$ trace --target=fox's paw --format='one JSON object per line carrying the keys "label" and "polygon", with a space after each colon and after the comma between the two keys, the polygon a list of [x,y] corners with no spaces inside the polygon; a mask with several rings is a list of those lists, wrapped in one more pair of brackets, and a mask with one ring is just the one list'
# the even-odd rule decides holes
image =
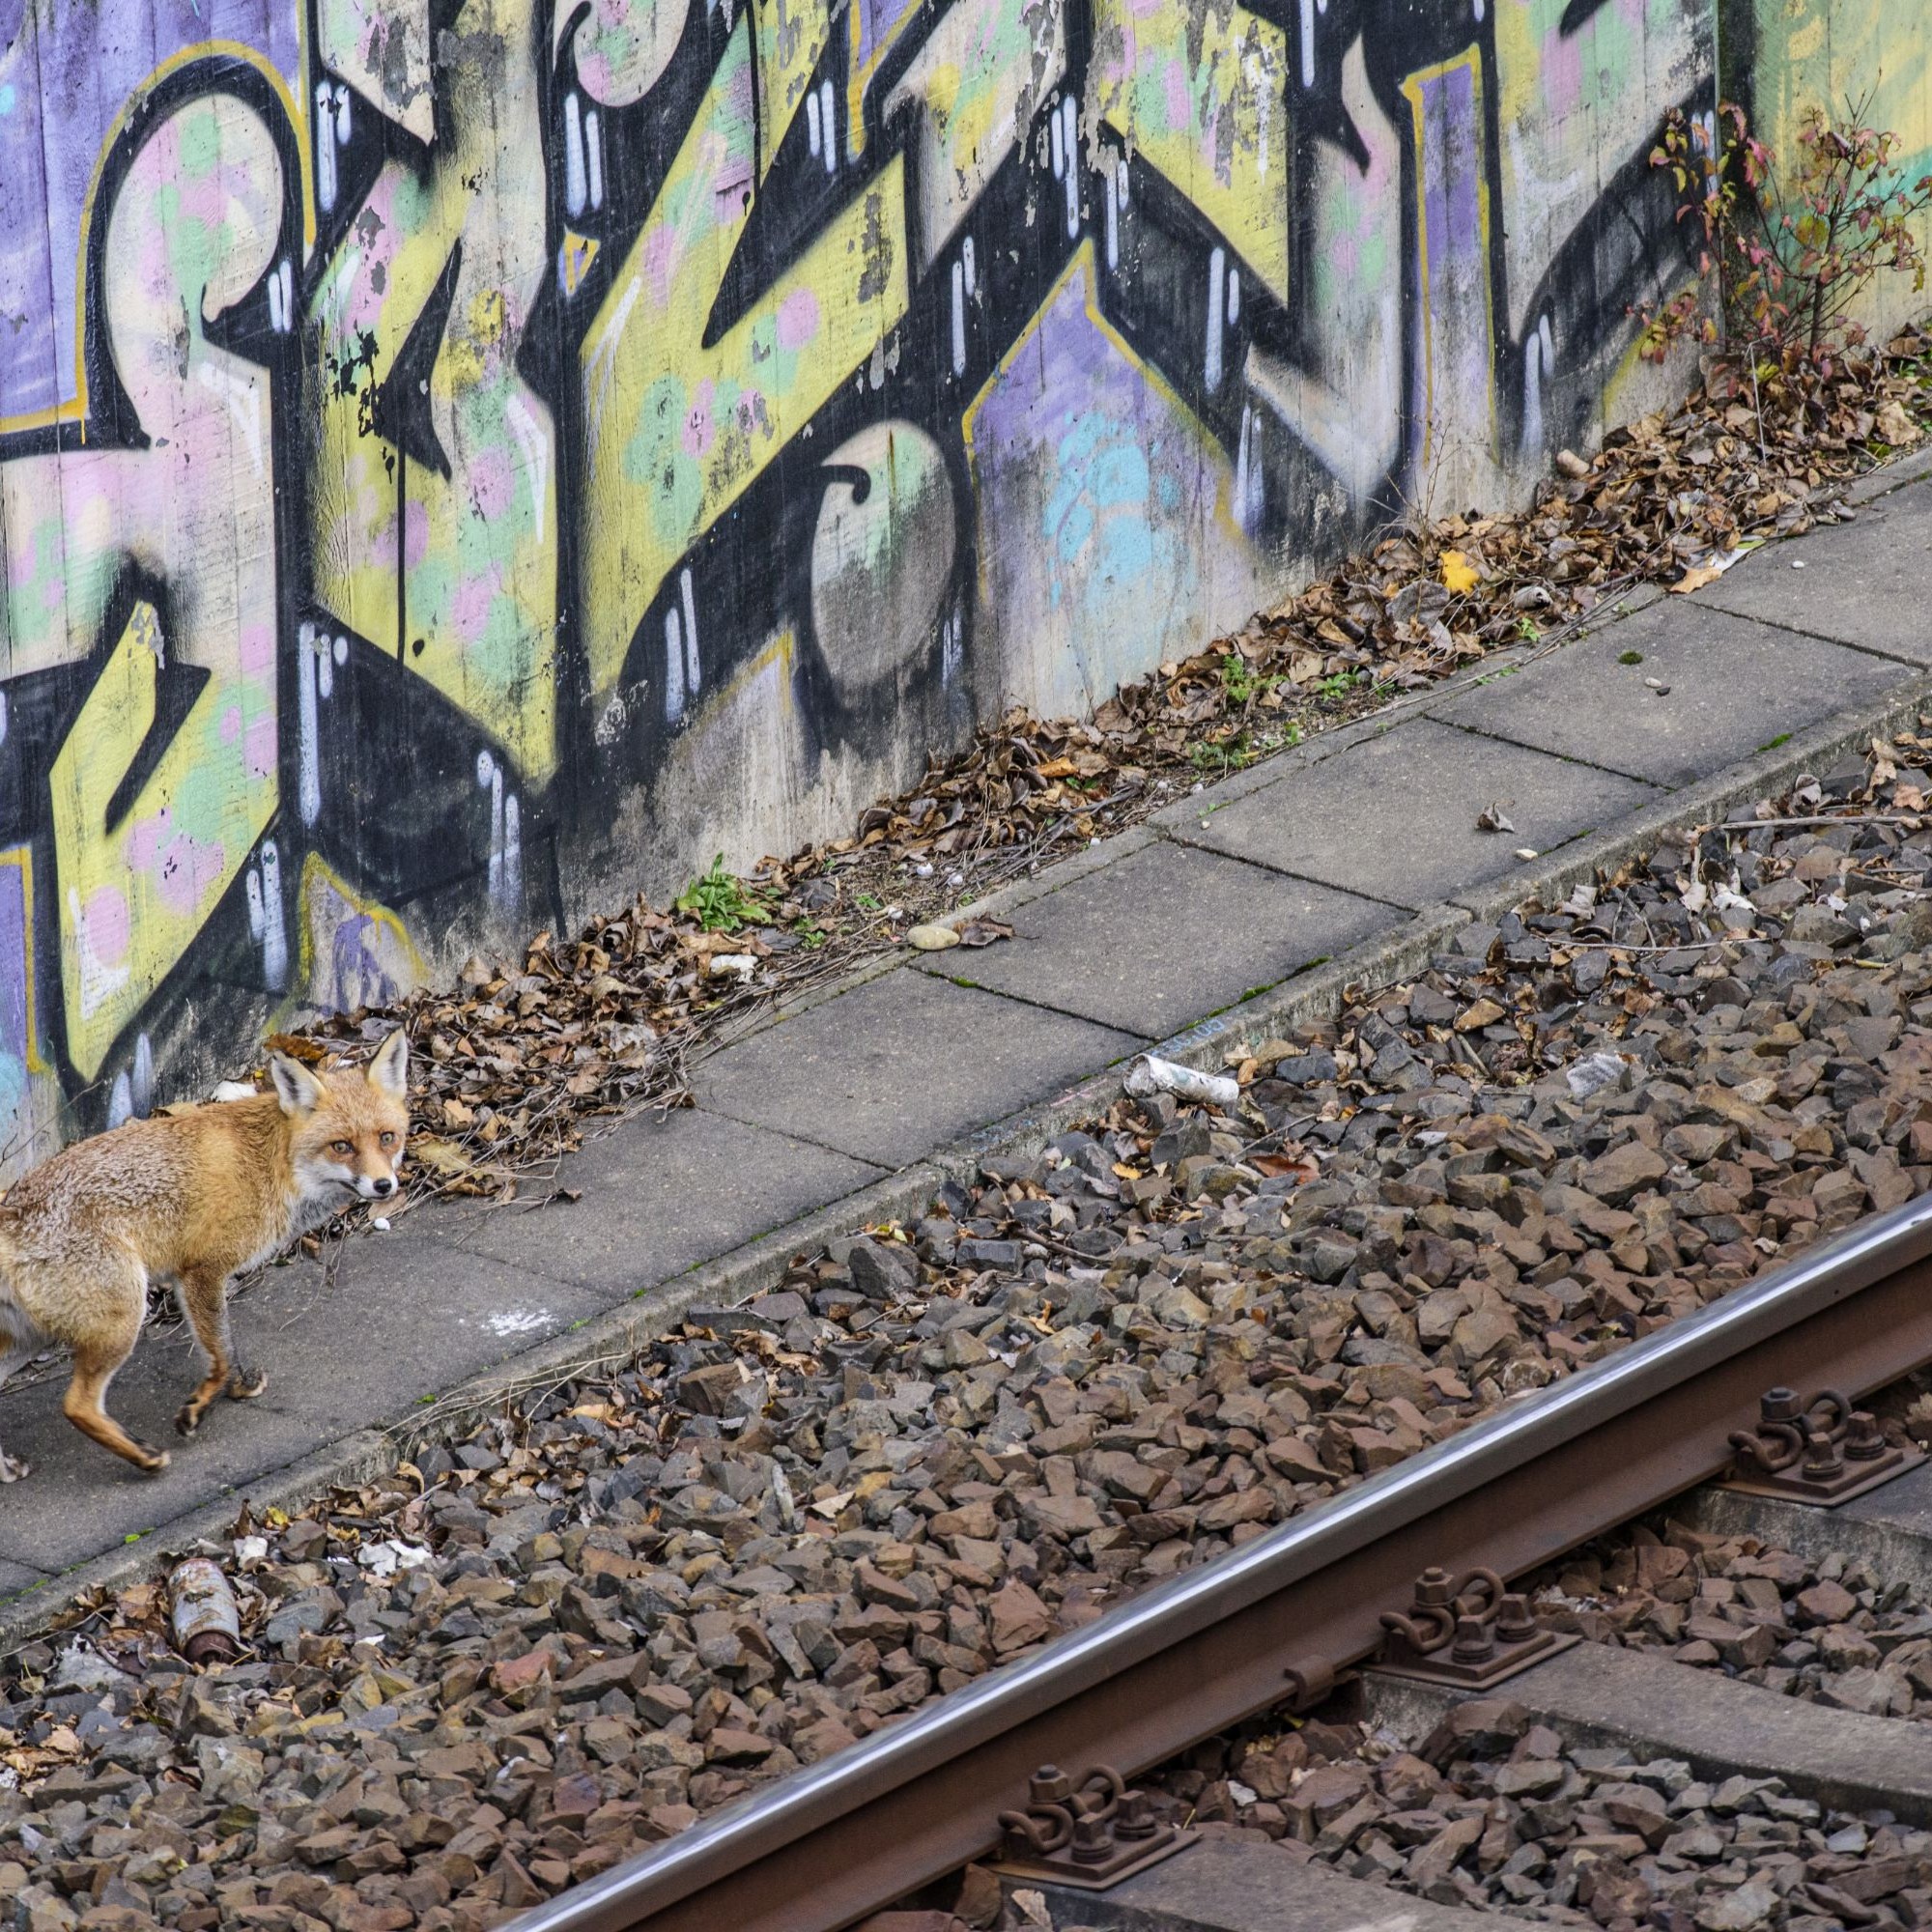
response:
{"label": "fox's paw", "polygon": [[145,1474],[157,1474],[169,1466],[170,1459],[168,1452],[156,1450],[143,1443],[136,1442],[134,1446],[138,1453],[135,1459],[136,1464]]}
{"label": "fox's paw", "polygon": [[225,1393],[234,1400],[251,1400],[265,1393],[268,1379],[264,1371],[238,1368],[231,1374]]}
{"label": "fox's paw", "polygon": [[23,1460],[0,1452],[0,1485],[9,1484],[22,1480],[31,1473],[30,1465]]}
{"label": "fox's paw", "polygon": [[199,1406],[191,1401],[184,1405],[176,1416],[175,1427],[179,1435],[185,1437],[193,1436],[205,1412],[206,1404]]}

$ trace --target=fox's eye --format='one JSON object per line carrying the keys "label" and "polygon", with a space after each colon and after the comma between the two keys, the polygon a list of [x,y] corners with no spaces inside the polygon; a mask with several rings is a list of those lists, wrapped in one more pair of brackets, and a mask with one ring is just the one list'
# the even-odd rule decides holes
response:
{"label": "fox's eye", "polygon": [[385,1150],[395,1145],[396,1137],[395,1132],[386,1130],[380,1134],[380,1145]]}
{"label": "fox's eye", "polygon": [[339,1157],[346,1157],[352,1155],[354,1151],[353,1143],[347,1140],[338,1140],[329,1144],[329,1151]]}

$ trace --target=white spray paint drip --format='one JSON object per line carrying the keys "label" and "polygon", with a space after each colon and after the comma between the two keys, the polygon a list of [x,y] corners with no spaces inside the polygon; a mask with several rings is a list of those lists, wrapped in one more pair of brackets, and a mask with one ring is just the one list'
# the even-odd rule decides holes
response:
{"label": "white spray paint drip", "polygon": [[587,177],[587,195],[589,207],[593,210],[601,209],[604,199],[604,173],[600,117],[594,109],[587,109],[584,115],[583,131]]}
{"label": "white spray paint drip", "polygon": [[111,1089],[107,1116],[107,1125],[111,1129],[125,1123],[132,1118],[133,1112],[128,1073],[124,1069],[116,1075]]}
{"label": "white spray paint drip", "polygon": [[956,609],[949,616],[942,628],[942,686],[950,687],[956,681],[963,665],[963,617]]}
{"label": "white spray paint drip", "polygon": [[579,97],[574,90],[566,94],[564,105],[565,200],[567,213],[574,218],[582,215],[586,200],[585,169]]}
{"label": "white spray paint drip", "polygon": [[1077,122],[1078,110],[1075,99],[1069,94],[1062,99],[1062,112],[1065,123],[1065,137],[1066,163],[1065,182],[1065,188],[1067,234],[1069,239],[1077,239],[1079,232],[1079,210],[1080,177]]}
{"label": "white spray paint drip", "polygon": [[282,305],[288,327],[292,330],[295,326],[295,316],[293,297],[293,271],[292,261],[285,257],[280,265],[278,275],[282,289]]}
{"label": "white spray paint drip", "polygon": [[305,623],[300,627],[298,656],[298,808],[303,824],[312,826],[320,815],[322,798],[319,772],[317,662],[313,625]]}
{"label": "white spray paint drip", "polygon": [[1207,389],[1211,393],[1218,389],[1223,372],[1223,358],[1225,253],[1221,246],[1217,245],[1210,252],[1208,267],[1208,308],[1204,379]]}
{"label": "white spray paint drip", "polygon": [[1065,172],[1065,156],[1063,141],[1063,126],[1057,102],[1051,112],[1049,125],[1053,174],[1056,180],[1064,180]]}
{"label": "white spray paint drip", "polygon": [[6,696],[4,692],[0,692],[0,744],[4,744],[7,736],[8,726],[8,710]]}
{"label": "white spray paint drip", "polygon": [[978,295],[975,243],[973,237],[969,235],[963,239],[961,260],[965,294],[970,298]]}
{"label": "white spray paint drip", "polygon": [[1123,156],[1117,164],[1118,188],[1120,206],[1123,213],[1130,206],[1130,172],[1127,160]]}
{"label": "white spray paint drip", "polygon": [[1119,209],[1117,177],[1110,169],[1104,176],[1105,221],[1105,257],[1108,270],[1117,270],[1119,265]]}
{"label": "white spray paint drip", "polygon": [[1299,0],[1299,39],[1301,82],[1304,89],[1313,89],[1315,81],[1315,0]]}
{"label": "white spray paint drip", "polygon": [[964,274],[963,262],[955,261],[952,268],[952,369],[955,376],[963,376],[966,368],[966,348]]}
{"label": "white spray paint drip", "polygon": [[151,1112],[155,1090],[153,1049],[150,1036],[144,1031],[137,1036],[132,1065],[131,1085],[131,1098],[135,1114],[144,1118]]}
{"label": "white spray paint drip", "polygon": [[503,773],[493,755],[486,748],[477,753],[476,770],[479,788],[486,788],[490,794],[488,890],[493,900],[500,899],[502,890],[504,817],[504,791]]}
{"label": "white spray paint drip", "polygon": [[513,791],[505,796],[503,817],[502,903],[513,909],[521,905],[523,896],[520,801]]}
{"label": "white spray paint drip", "polygon": [[1227,275],[1226,319],[1229,327],[1233,327],[1238,321],[1240,305],[1240,283],[1238,271],[1231,267]]}
{"label": "white spray paint drip", "polygon": [[338,189],[337,152],[332,114],[332,85],[326,80],[316,84],[315,96],[317,113],[315,141],[316,151],[317,199],[324,212],[331,211],[336,201]]}
{"label": "white spray paint drip", "polygon": [[698,649],[698,630],[695,608],[694,582],[691,569],[687,566],[680,571],[680,592],[683,617],[686,682],[687,697],[695,699],[700,688],[700,665]]}
{"label": "white spray paint drip", "polygon": [[316,673],[319,696],[326,700],[332,696],[334,676],[334,662],[329,639],[325,636],[316,641]]}
{"label": "white spray paint drip", "polygon": [[1234,487],[1236,517],[1245,526],[1249,488],[1253,417],[1251,407],[1243,403]]}
{"label": "white spray paint drip", "polygon": [[335,130],[338,147],[348,147],[352,132],[352,94],[347,84],[338,82],[335,88]]}
{"label": "white spray paint drip", "polygon": [[666,659],[667,663],[666,708],[667,723],[674,725],[682,720],[686,705],[684,675],[684,657],[679,613],[675,608],[666,612]]}
{"label": "white spray paint drip", "polygon": [[819,99],[815,90],[808,94],[806,100],[809,150],[813,156],[821,156],[822,142]]}
{"label": "white spray paint drip", "polygon": [[334,663],[339,667],[346,665],[348,653],[348,640],[345,635],[339,634],[334,638],[333,650]]}
{"label": "white spray paint drip", "polygon": [[838,166],[838,124],[835,94],[832,81],[828,76],[821,83],[819,91],[821,103],[821,120],[823,134],[823,156],[828,175],[836,174]]}
{"label": "white spray paint drip", "polygon": [[278,271],[270,274],[268,281],[267,288],[270,326],[272,330],[277,333],[286,332],[286,321],[283,309],[283,299],[281,280]]}
{"label": "white spray paint drip", "polygon": [[263,922],[263,966],[265,981],[270,990],[280,991],[286,983],[289,960],[281,890],[279,852],[274,840],[264,840],[261,857]]}
{"label": "white spray paint drip", "polygon": [[263,938],[266,926],[259,871],[251,866],[245,874],[245,893],[251,936],[259,946]]}

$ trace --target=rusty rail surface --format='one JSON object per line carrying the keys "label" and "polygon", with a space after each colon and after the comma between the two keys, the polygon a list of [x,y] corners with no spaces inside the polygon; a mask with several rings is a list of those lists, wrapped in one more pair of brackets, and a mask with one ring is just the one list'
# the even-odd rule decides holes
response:
{"label": "rusty rail surface", "polygon": [[1731,1431],[1751,1425],[1763,1391],[1779,1383],[1867,1393],[1932,1360],[1932,1196],[1923,1197],[1484,1421],[1217,1559],[1147,1591],[1099,1620],[826,1760],[713,1814],[679,1836],[517,1918],[518,1932],[834,1932],[994,1847],[997,1812],[1024,1802],[1029,1774],[1043,1763],[1144,1770],[1368,1656],[1382,1636],[1380,1613],[1406,1605],[1416,1575],[1429,1564],[1519,1575],[1713,1476],[1729,1459]]}

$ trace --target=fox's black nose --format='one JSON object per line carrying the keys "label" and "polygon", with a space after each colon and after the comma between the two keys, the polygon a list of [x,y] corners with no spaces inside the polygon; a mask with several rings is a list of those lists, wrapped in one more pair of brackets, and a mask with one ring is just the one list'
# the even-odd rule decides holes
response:
{"label": "fox's black nose", "polygon": [[396,1191],[398,1183],[394,1179],[383,1179],[375,1180],[375,1188],[379,1197],[386,1197],[391,1195]]}

